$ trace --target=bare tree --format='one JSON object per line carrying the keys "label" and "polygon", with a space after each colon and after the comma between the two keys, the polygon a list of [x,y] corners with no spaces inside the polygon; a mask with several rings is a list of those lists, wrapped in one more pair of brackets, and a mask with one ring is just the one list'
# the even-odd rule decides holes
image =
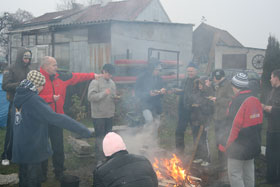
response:
{"label": "bare tree", "polygon": [[0,16],[0,55],[2,56],[6,54],[7,54],[8,48],[8,35],[7,33],[9,29],[17,25],[29,20],[33,18],[33,16],[30,12],[23,10],[19,9],[14,13],[5,12],[1,15]]}
{"label": "bare tree", "polygon": [[56,9],[60,11],[64,10],[68,10],[73,9],[80,6],[83,6],[83,4],[79,4],[77,0],[60,0],[60,3],[57,4],[57,8]]}
{"label": "bare tree", "polygon": [[32,19],[35,17],[29,12],[21,9],[18,9],[15,14],[12,14],[12,16],[19,24]]}

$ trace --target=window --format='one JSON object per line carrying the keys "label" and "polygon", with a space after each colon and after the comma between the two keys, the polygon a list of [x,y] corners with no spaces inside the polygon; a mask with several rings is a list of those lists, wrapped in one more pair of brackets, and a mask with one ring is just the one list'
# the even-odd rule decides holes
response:
{"label": "window", "polygon": [[38,34],[37,37],[37,44],[39,45],[50,44],[51,42],[51,37],[50,33],[41,33],[43,34]]}
{"label": "window", "polygon": [[21,34],[14,34],[12,35],[11,36],[11,46],[14,47],[20,47],[21,45]]}
{"label": "window", "polygon": [[55,42],[56,43],[71,42],[72,41],[72,37],[70,32],[68,31],[66,32],[59,32],[54,34],[54,38]]}
{"label": "window", "polygon": [[28,36],[29,38],[29,45],[27,46],[35,46],[36,44],[36,36],[34,35],[30,35]]}
{"label": "window", "polygon": [[58,65],[59,68],[65,70],[69,70],[70,66],[70,62],[69,55],[70,57],[69,50],[69,44],[67,43],[65,44],[56,44],[55,47],[55,57],[57,61]]}

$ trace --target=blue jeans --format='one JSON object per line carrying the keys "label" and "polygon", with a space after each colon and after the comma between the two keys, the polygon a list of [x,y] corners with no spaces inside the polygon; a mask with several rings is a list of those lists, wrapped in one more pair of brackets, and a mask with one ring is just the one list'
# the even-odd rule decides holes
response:
{"label": "blue jeans", "polygon": [[6,131],[5,139],[4,144],[4,150],[1,156],[1,157],[3,160],[6,159],[11,160],[12,156],[12,152],[13,138],[13,126],[11,122],[11,118],[13,102],[10,102],[8,112],[7,124]]}
{"label": "blue jeans", "polygon": [[19,187],[41,187],[42,175],[42,170],[41,163],[37,163],[39,164],[20,164],[19,167]]}

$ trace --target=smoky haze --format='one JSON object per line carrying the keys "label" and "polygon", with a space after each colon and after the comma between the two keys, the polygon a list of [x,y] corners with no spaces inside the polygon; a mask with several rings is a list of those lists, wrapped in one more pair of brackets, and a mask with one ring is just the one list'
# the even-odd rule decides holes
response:
{"label": "smoky haze", "polygon": [[161,123],[159,119],[155,119],[153,123],[146,124],[142,127],[129,128],[123,131],[119,132],[118,132],[122,137],[127,147],[128,152],[131,153],[145,156],[151,160],[161,152],[160,150],[161,150],[158,143],[158,128],[160,127]]}

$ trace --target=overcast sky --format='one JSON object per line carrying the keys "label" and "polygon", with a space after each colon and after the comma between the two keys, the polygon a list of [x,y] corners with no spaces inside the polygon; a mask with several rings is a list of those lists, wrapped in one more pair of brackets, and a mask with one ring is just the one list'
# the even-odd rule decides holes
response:
{"label": "overcast sky", "polygon": [[[226,30],[230,33],[240,42],[247,47],[266,48],[269,34],[271,34],[279,40],[280,34],[280,26],[279,22],[280,14],[279,10],[280,4],[280,0],[160,0],[164,7],[172,22],[183,23],[190,23],[195,24],[194,30],[201,22],[202,15],[206,18],[206,23],[215,27]],[[0,8],[0,12],[8,11],[14,13],[19,8],[29,11],[35,16],[39,16],[47,12],[55,11],[57,3],[61,3],[61,0],[0,0],[1,4]],[[82,2],[87,0],[78,0]]]}

